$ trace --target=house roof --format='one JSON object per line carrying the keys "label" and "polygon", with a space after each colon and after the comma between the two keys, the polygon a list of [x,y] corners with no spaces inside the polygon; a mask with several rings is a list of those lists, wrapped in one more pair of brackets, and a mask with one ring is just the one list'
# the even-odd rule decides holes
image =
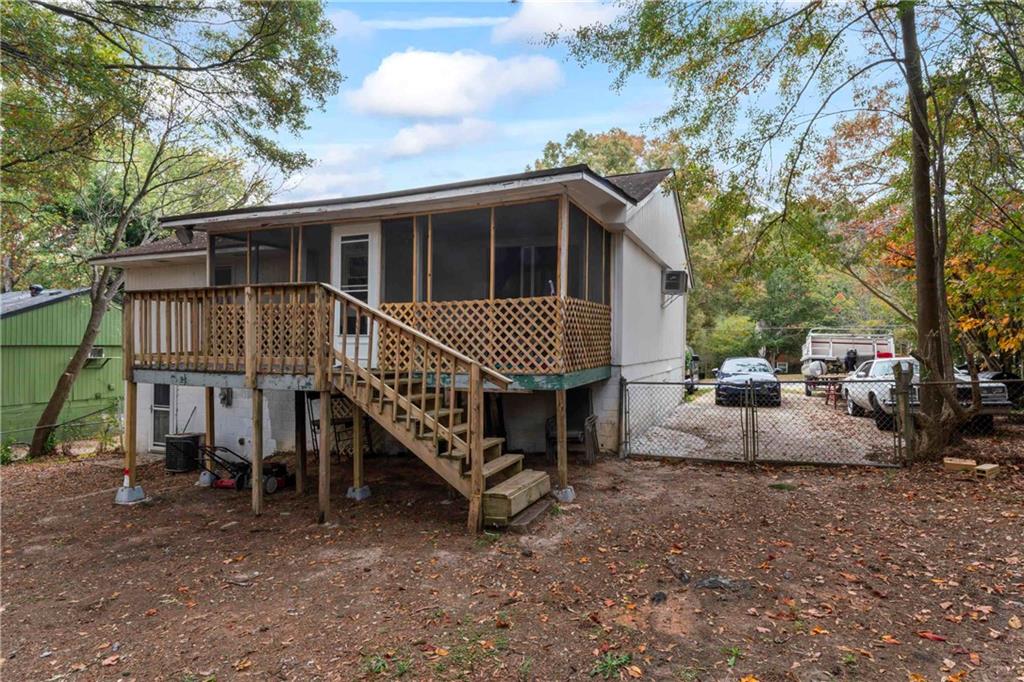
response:
{"label": "house roof", "polygon": [[48,305],[60,302],[89,291],[88,287],[76,289],[44,289],[34,297],[30,291],[13,291],[0,294],[0,320]]}
{"label": "house roof", "polygon": [[673,174],[673,169],[658,169],[644,172],[604,176],[607,180],[638,202],[644,199],[660,185],[663,180]]}
{"label": "house roof", "polygon": [[205,252],[207,248],[207,236],[205,232],[196,232],[191,243],[183,245],[176,236],[169,237],[137,246],[132,247],[91,259],[93,261],[105,260],[109,258],[129,258],[139,256],[156,256],[168,254],[177,254],[191,252]]}
{"label": "house roof", "polygon": [[238,215],[256,215],[263,212],[275,212],[326,207],[342,207],[346,205],[390,200],[424,194],[455,191],[505,183],[538,180],[576,173],[585,175],[610,192],[633,204],[637,203],[647,196],[672,171],[667,169],[606,177],[599,175],[584,163],[570,166],[532,171],[408,189],[382,193],[308,201],[245,207],[218,211],[210,211],[160,217],[160,223],[181,223],[189,221]]}
{"label": "house roof", "polygon": [[[673,173],[672,169],[661,169],[636,173],[600,176],[583,163],[571,166],[534,171],[410,189],[392,192],[313,201],[276,204],[219,211],[213,211],[162,217],[160,223],[169,223],[243,214],[252,215],[266,212],[351,204],[392,199],[434,192],[466,189],[509,182],[550,178],[574,173],[587,175],[610,192],[633,204],[640,203],[656,189],[662,181]],[[183,245],[175,236],[93,258],[93,262],[197,252],[204,252],[207,247],[207,235],[205,231],[196,230],[191,244]]]}

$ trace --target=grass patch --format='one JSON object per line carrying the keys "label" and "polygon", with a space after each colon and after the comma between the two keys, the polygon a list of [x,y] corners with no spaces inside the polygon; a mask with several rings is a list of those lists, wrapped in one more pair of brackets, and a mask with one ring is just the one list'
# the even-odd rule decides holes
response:
{"label": "grass patch", "polygon": [[632,659],[631,654],[616,654],[613,652],[606,652],[597,662],[590,673],[591,677],[601,676],[605,679],[611,679],[613,676],[618,677],[621,670],[631,663]]}
{"label": "grass patch", "polygon": [[733,668],[739,660],[743,658],[742,650],[737,646],[723,648],[723,652],[726,656],[726,663],[729,668]]}

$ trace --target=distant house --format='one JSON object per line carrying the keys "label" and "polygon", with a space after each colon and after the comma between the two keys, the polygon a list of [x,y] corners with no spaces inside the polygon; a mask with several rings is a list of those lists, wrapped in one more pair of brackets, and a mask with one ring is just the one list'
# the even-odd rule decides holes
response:
{"label": "distant house", "polygon": [[[60,376],[81,340],[90,312],[88,289],[66,290],[33,286],[28,290],[0,294],[0,364],[2,368],[2,390],[0,394],[0,441],[27,442]],[[61,422],[82,417],[116,405],[124,390],[121,365],[122,321],[120,310],[112,310],[105,317],[91,358],[76,381],[69,399],[60,418]]]}

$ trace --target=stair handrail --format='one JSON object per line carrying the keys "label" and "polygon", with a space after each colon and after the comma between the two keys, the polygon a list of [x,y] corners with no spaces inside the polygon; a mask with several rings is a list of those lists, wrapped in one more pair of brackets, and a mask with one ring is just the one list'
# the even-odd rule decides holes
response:
{"label": "stair handrail", "polygon": [[373,315],[405,331],[419,340],[436,348],[462,362],[468,366],[474,364],[480,364],[480,372],[486,376],[487,380],[502,390],[506,390],[512,383],[512,379],[489,367],[432,337],[364,302],[342,291],[331,285],[320,282],[321,286],[330,293],[363,310],[369,311]]}

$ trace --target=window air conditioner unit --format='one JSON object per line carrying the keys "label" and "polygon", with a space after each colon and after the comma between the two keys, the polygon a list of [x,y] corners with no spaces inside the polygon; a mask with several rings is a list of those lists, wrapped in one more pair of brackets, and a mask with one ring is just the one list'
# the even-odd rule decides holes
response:
{"label": "window air conditioner unit", "polygon": [[89,355],[89,359],[100,359],[105,357],[105,351],[104,347],[99,347],[95,346],[90,349]]}
{"label": "window air conditioner unit", "polygon": [[662,284],[662,295],[680,295],[688,291],[688,272],[681,270],[669,270],[663,271]]}

